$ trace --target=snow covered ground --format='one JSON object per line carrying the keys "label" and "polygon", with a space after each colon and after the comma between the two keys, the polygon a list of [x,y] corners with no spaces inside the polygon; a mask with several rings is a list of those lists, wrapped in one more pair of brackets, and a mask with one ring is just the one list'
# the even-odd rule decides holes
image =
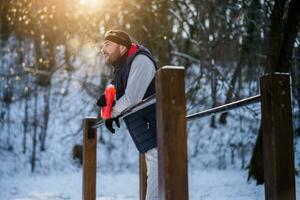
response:
{"label": "snow covered ground", "polygon": [[[24,175],[20,174],[12,177],[6,176],[2,176],[0,180],[0,199],[3,200],[82,200],[82,171],[78,170],[77,172],[63,173],[64,172],[55,173],[48,175]],[[255,186],[254,182],[250,183],[246,183],[247,175],[245,171],[235,170],[231,170],[218,170],[194,171],[189,173],[189,195],[191,200],[260,200],[264,199],[264,186]],[[131,172],[124,172],[126,173],[114,174],[97,173],[97,200],[138,200],[138,174]],[[297,196],[300,197],[300,188],[297,186]],[[299,185],[299,178],[297,178],[297,185]]]}

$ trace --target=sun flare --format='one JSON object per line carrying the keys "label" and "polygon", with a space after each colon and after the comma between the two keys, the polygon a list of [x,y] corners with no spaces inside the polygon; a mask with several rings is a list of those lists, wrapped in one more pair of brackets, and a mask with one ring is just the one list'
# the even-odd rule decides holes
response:
{"label": "sun flare", "polygon": [[100,8],[102,3],[103,3],[103,0],[79,0],[79,5],[82,7],[86,8],[90,10],[96,10]]}
{"label": "sun flare", "polygon": [[87,0],[81,0],[78,2],[82,5],[86,5],[87,4]]}

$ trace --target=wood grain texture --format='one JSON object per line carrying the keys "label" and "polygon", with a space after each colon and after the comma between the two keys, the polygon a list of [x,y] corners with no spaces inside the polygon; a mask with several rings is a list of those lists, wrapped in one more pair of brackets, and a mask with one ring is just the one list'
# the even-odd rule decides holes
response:
{"label": "wood grain texture", "polygon": [[147,187],[147,172],[145,156],[144,154],[139,154],[139,186],[140,200],[145,200]]}
{"label": "wood grain texture", "polygon": [[160,200],[187,200],[188,196],[187,148],[186,121],[185,95],[184,68],[168,67],[164,67],[159,69],[156,76],[156,94],[157,102],[156,106],[157,114],[157,126],[158,148],[159,187],[159,192]]}
{"label": "wood grain texture", "polygon": [[261,77],[261,96],[262,104],[261,102],[262,118],[263,142],[264,173],[265,185],[265,200],[295,200],[295,179],[294,156],[293,136],[291,104],[290,81],[290,76],[286,74],[272,74]]}
{"label": "wood grain texture", "polygon": [[84,133],[83,138],[83,200],[95,200],[96,198],[96,163],[97,135],[97,129],[90,128],[97,123],[97,118],[93,117],[85,117],[83,123],[83,129]]}

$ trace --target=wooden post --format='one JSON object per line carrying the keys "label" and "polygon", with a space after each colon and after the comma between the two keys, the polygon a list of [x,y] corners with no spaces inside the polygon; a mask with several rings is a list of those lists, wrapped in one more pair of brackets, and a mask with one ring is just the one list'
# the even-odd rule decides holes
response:
{"label": "wooden post", "polygon": [[156,77],[156,97],[157,101],[156,105],[157,117],[157,132],[158,146],[159,194],[160,200],[188,200],[188,184],[187,161],[187,147],[186,124],[185,90],[184,73],[184,67],[177,67],[165,66],[158,70]]}
{"label": "wooden post", "polygon": [[294,158],[293,137],[292,118],[290,84],[290,76],[287,74],[275,74],[263,76],[261,79],[261,96],[262,104],[261,102],[262,118],[263,142],[264,173],[265,185],[265,200],[296,200],[295,189],[295,177]]}
{"label": "wooden post", "polygon": [[146,166],[145,155],[143,154],[139,154],[139,186],[140,196],[140,200],[145,200],[146,195],[147,183],[147,171]]}
{"label": "wooden post", "polygon": [[95,200],[96,198],[96,156],[97,136],[97,129],[93,129],[92,126],[96,124],[98,118],[94,117],[85,117],[83,123],[83,129],[84,133],[83,138],[83,200]]}

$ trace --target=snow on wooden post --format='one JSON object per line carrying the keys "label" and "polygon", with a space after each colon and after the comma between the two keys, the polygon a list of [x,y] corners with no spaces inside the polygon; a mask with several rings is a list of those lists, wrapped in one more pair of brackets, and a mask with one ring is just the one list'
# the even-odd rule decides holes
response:
{"label": "snow on wooden post", "polygon": [[184,67],[176,67],[166,66],[159,69],[156,76],[156,102],[157,120],[158,154],[159,194],[160,200],[188,200],[188,189],[187,156],[187,146],[186,123],[185,89],[184,76]]}
{"label": "snow on wooden post", "polygon": [[97,129],[91,127],[97,123],[97,118],[95,117],[85,117],[83,123],[83,129],[84,133],[83,138],[83,200],[95,200],[96,198],[96,156],[97,136]]}
{"label": "snow on wooden post", "polygon": [[147,171],[146,166],[145,155],[143,154],[139,154],[139,182],[140,200],[145,200],[146,195],[147,181]]}
{"label": "snow on wooden post", "polygon": [[290,76],[287,74],[282,74],[276,73],[261,77],[261,100],[263,139],[264,176],[265,182],[265,200],[295,200],[295,177],[294,158],[293,137],[292,118],[290,84]]}

